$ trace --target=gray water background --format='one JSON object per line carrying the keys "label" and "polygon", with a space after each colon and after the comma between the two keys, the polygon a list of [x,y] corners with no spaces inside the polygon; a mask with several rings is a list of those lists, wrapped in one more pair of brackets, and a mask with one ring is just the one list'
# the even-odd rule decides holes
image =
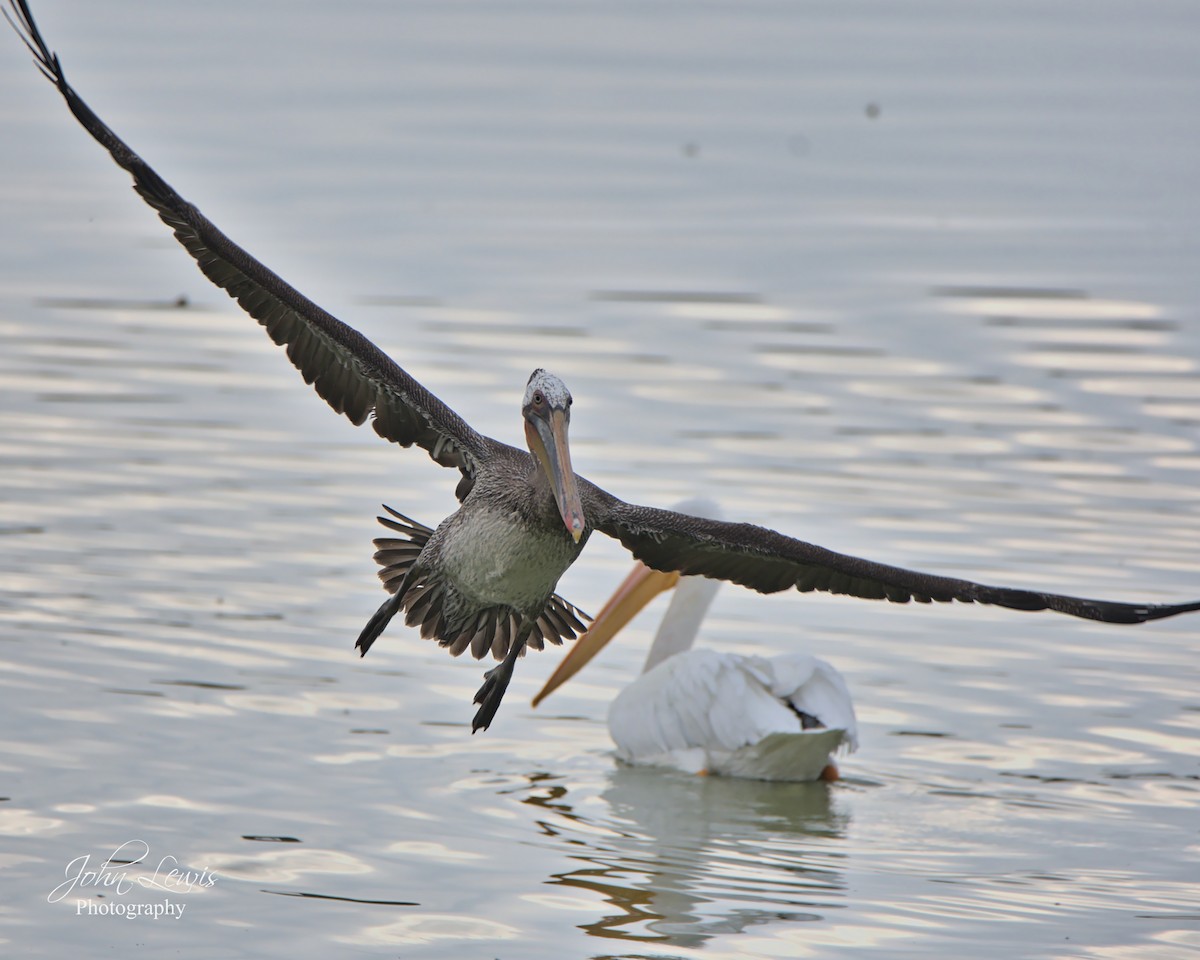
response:
{"label": "gray water background", "polygon": [[[860,712],[862,743],[835,787],[718,781],[616,767],[603,721],[607,701],[638,671],[656,619],[649,612],[581,678],[534,712],[527,704],[561,653],[527,657],[491,731],[467,733],[481,670],[396,627],[361,661],[350,647],[381,598],[369,552],[380,500],[432,524],[453,508],[454,475],[331,414],[258,328],[203,278],[8,36],[0,47],[0,798],[0,950],[8,957],[96,956],[505,958],[1016,957],[1160,960],[1200,953],[1200,620],[1183,618],[1132,629],[973,607],[903,608],[841,598],[721,591],[701,642],[742,653],[814,652],[845,673]],[[627,500],[663,505],[696,493],[718,497],[728,512],[852,554],[975,579],[1136,601],[1200,597],[1200,8],[1191,3],[293,3],[37,1],[34,9],[78,90],[109,123],[224,230],[323,305],[367,334],[482,431],[516,444],[522,384],[534,365],[556,370],[573,388],[575,468]],[[593,613],[628,568],[620,547],[595,539],[559,591]],[[84,855],[93,869],[132,840],[146,845],[124,892],[93,885],[48,902]],[[180,919],[87,915],[100,901],[187,904]],[[165,860],[213,881],[165,892],[137,884]]]}

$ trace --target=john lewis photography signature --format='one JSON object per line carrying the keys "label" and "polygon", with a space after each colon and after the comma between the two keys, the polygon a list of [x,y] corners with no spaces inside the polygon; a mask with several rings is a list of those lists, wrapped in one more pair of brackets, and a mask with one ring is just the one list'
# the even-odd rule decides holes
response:
{"label": "john lewis photography signature", "polygon": [[[175,856],[163,856],[155,863],[151,858],[149,844],[139,838],[122,843],[101,863],[93,868],[92,854],[85,854],[70,861],[64,871],[65,879],[48,894],[47,902],[58,903],[73,894],[85,897],[122,897],[137,889],[147,889],[167,893],[182,894],[215,886],[216,875],[207,869],[193,870],[181,868]],[[146,916],[157,919],[162,916],[181,918],[186,905],[165,900],[161,903],[147,904],[100,903],[93,899],[79,899],[76,914],[117,914],[125,916]]]}

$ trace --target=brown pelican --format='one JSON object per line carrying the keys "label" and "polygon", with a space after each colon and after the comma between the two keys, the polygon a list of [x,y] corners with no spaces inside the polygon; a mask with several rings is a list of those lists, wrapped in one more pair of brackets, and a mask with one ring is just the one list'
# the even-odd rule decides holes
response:
{"label": "brown pelican", "polygon": [[1136,623],[1200,609],[1200,601],[1176,604],[1119,603],[992,586],[898,568],[837,553],[754,525],[710,520],[624,502],[573,473],[567,443],[571,396],[560,379],[536,369],[526,385],[522,409],[530,454],[480,434],[357,331],[321,309],[227,237],[100,120],[67,81],[60,60],[45,44],[25,0],[10,0],[8,18],[78,121],[132,177],[135,189],[156,212],[210,280],[223,289],[283,347],[292,363],[333,409],[359,425],[371,417],[376,433],[403,446],[419,445],[439,464],[459,469],[459,509],[436,528],[403,579],[387,581],[395,593],[372,618],[356,645],[364,653],[395,614],[404,609],[407,623],[452,649],[488,650],[504,659],[489,672],[477,696],[473,730],[489,726],[508,684],[516,658],[526,647],[575,635],[572,608],[554,596],[553,588],[595,530],[617,539],[650,568],[727,580],[767,594],[791,588],[894,601],[987,603],[1023,610],[1050,610],[1100,621]]}
{"label": "brown pelican", "polygon": [[[654,571],[639,562],[602,608],[583,637],[577,641],[533,701],[534,706],[576,673],[658,594],[676,588],[659,626],[640,676],[618,694],[608,708],[607,723],[619,759],[629,764],[668,767],[692,773],[708,773],[752,779],[801,781],[837,779],[838,771],[832,755],[842,748],[852,752],[857,746],[857,724],[850,693],[840,673],[827,662],[806,654],[792,653],[771,657],[743,656],[691,648],[721,581]],[[721,520],[719,508],[710,500],[689,500],[674,506],[678,512]]]}

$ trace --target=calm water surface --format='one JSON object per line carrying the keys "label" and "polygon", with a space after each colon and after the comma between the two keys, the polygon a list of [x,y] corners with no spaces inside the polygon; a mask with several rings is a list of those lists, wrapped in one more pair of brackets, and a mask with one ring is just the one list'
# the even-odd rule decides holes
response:
{"label": "calm water surface", "polygon": [[[396,628],[361,661],[351,643],[381,598],[369,553],[381,499],[431,523],[452,509],[453,476],[332,416],[255,326],[211,289],[7,36],[1,57],[0,237],[0,939],[5,956],[101,955],[136,948],[174,957],[632,958],[899,957],[1176,958],[1200,952],[1200,619],[1129,628],[985,609],[890,607],[838,598],[721,592],[703,642],[739,652],[813,651],[842,669],[856,697],[864,742],[835,787],[731,782],[617,768],[604,729],[605,704],[638,670],[655,621],[650,613],[577,682],[534,712],[527,702],[560,657],[556,650],[523,661],[498,722],[484,735],[467,733],[481,669]],[[1155,602],[1200,596],[1200,59],[1200,13],[1194,4],[1091,3],[322,4],[37,1],[41,24],[85,98],[212,219],[313,297],[372,337],[483,431],[516,442],[521,387],[532,366],[547,365],[573,386],[576,468],[624,498],[659,504],[705,492],[736,514],[851,553],[990,581]],[[621,549],[596,541],[559,589],[594,611],[627,568]],[[186,910],[180,918],[87,915],[90,908],[160,903]],[[105,885],[67,879],[116,855]]]}

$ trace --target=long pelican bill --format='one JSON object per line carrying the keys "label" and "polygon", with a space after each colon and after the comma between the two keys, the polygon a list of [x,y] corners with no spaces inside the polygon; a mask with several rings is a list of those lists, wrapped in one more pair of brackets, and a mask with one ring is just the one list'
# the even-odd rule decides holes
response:
{"label": "long pelican bill", "polygon": [[575,474],[572,467],[568,439],[568,419],[564,409],[552,409],[547,417],[535,417],[532,421],[535,431],[527,431],[527,438],[550,480],[561,517],[576,543],[581,539],[585,528],[585,522],[581,498]]}
{"label": "long pelican bill", "polygon": [[533,697],[532,704],[535,708],[542,700],[583,668],[627,624],[652,600],[661,593],[674,588],[680,579],[679,572],[661,573],[639,563],[606,603],[583,636],[578,639],[540,691]]}

